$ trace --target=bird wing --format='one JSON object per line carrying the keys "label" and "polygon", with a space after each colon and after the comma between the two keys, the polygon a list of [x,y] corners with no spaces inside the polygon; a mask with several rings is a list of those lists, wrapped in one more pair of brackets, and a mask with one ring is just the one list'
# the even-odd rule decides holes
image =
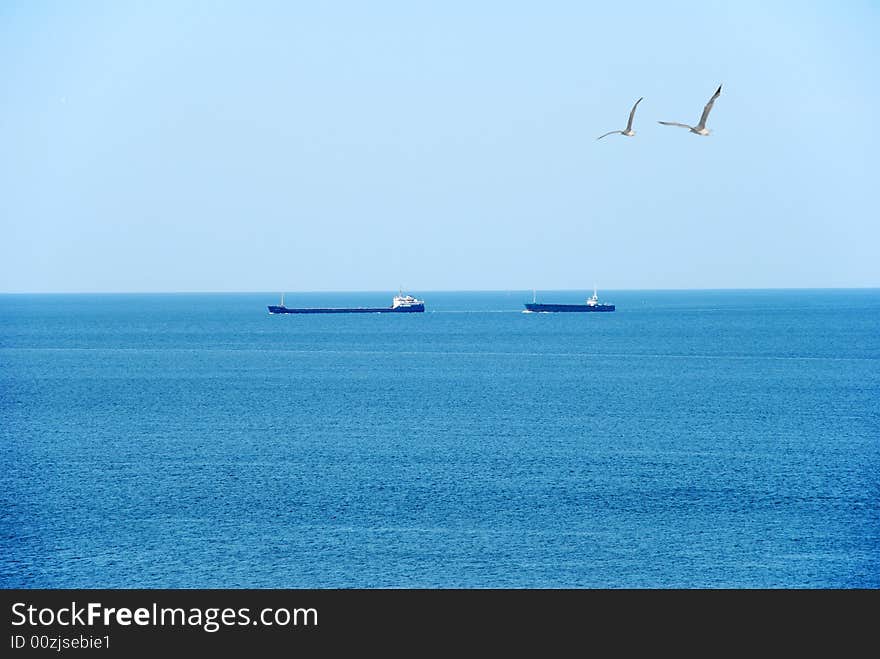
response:
{"label": "bird wing", "polygon": [[624,131],[614,130],[616,131],[611,131],[600,136],[596,138],[598,140],[612,134],[618,133],[622,134],[623,132]]}
{"label": "bird wing", "polygon": [[710,112],[716,99],[720,96],[721,92],[721,84],[708,102],[705,106],[698,125],[697,128],[700,129],[705,128],[706,122],[708,118]]}
{"label": "bird wing", "polygon": [[671,122],[658,121],[658,123],[665,125],[682,127],[686,128],[690,130],[692,129],[692,127],[681,123]]}
{"label": "bird wing", "polygon": [[636,108],[643,98],[643,97],[636,101],[631,110],[628,121],[626,130],[628,131],[632,129],[633,120]]}

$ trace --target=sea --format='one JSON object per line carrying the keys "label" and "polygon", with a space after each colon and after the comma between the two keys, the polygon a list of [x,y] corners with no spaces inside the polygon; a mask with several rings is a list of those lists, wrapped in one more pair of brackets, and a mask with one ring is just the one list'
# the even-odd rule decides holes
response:
{"label": "sea", "polygon": [[[600,300],[618,306],[614,313],[522,313],[533,291],[409,292],[425,300],[425,314],[269,315],[280,293],[0,295],[0,588],[193,588],[844,589],[880,588],[880,289],[601,291]],[[288,293],[287,306],[388,306],[395,292]],[[537,301],[582,303],[593,291],[536,291]]]}

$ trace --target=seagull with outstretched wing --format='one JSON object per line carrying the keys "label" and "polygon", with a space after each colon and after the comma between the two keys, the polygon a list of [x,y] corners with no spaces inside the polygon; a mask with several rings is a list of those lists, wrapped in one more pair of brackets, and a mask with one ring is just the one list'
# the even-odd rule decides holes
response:
{"label": "seagull with outstretched wing", "polygon": [[703,136],[707,136],[711,133],[706,127],[706,123],[710,112],[716,99],[720,96],[722,87],[721,84],[705,106],[699,122],[696,126],[692,126],[680,123],[674,122],[658,121],[658,123],[665,125],[683,127],[689,129],[690,132]]}
{"label": "seagull with outstretched wing", "polygon": [[598,140],[615,133],[627,136],[634,136],[635,132],[632,128],[634,116],[636,108],[643,98],[643,97],[636,101],[631,110],[626,129],[622,130],[611,131],[596,138]]}

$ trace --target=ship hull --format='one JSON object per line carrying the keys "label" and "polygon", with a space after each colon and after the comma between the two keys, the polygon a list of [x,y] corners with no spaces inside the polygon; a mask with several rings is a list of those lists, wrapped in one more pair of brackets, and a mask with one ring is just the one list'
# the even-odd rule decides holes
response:
{"label": "ship hull", "polygon": [[276,305],[269,305],[268,310],[270,314],[331,314],[354,313],[413,313],[424,312],[425,308],[423,304],[404,307],[389,307],[369,308],[365,307],[345,308],[292,308]]}
{"label": "ship hull", "polygon": [[603,304],[592,305],[578,304],[559,304],[537,303],[525,303],[526,310],[532,312],[610,312],[615,311],[615,305]]}

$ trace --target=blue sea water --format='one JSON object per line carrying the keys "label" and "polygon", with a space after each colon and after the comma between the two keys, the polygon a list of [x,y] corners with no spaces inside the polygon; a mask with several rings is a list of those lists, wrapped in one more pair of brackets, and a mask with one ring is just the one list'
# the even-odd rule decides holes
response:
{"label": "blue sea water", "polygon": [[[270,316],[265,310],[278,294],[69,295],[2,295],[0,307],[0,586],[32,588],[878,588],[880,580],[880,290],[608,291],[600,297],[618,308],[607,314],[522,314],[533,292],[416,292],[428,306],[425,314]],[[388,305],[392,293],[286,294],[288,306]],[[590,291],[540,293],[541,301],[581,302]]]}

